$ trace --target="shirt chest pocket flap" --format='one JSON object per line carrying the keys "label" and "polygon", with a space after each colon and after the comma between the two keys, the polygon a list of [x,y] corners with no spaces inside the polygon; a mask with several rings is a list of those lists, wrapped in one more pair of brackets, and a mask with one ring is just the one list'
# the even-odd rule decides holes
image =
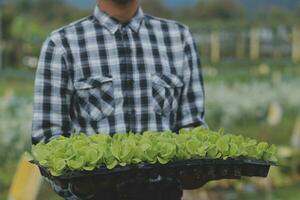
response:
{"label": "shirt chest pocket flap", "polygon": [[159,114],[166,115],[167,115],[172,111],[176,110],[178,106],[178,102],[181,91],[182,88],[184,84],[181,78],[178,76],[174,74],[170,74],[166,73],[162,74],[154,73],[150,76],[152,77],[152,92],[154,108],[155,112]]}
{"label": "shirt chest pocket flap", "polygon": [[96,76],[88,78],[84,79],[81,79],[75,82],[74,86],[76,90],[79,104],[82,110],[86,113],[94,120],[99,120],[106,116],[111,115],[114,111],[115,106],[114,95],[113,78],[108,76]]}

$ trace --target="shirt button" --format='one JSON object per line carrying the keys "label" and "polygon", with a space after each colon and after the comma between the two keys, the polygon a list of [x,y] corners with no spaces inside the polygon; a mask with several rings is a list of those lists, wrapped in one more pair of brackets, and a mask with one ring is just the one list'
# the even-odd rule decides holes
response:
{"label": "shirt button", "polygon": [[127,31],[127,28],[125,27],[121,27],[121,31],[124,33],[128,32]]}

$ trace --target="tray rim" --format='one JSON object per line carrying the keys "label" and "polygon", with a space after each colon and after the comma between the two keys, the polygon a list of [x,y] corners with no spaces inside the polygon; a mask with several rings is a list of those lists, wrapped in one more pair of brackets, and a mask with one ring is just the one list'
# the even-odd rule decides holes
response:
{"label": "tray rim", "polygon": [[[225,160],[223,159],[214,159],[207,158],[203,159],[180,160],[172,161],[164,165],[159,163],[153,164],[143,162],[138,164],[133,164],[122,167],[123,166],[118,166],[113,169],[108,169],[104,166],[99,167],[92,171],[83,170],[81,171],[73,171],[69,170],[64,172],[61,176],[52,176],[48,169],[42,166],[38,161],[34,160],[30,160],[29,162],[38,166],[41,172],[43,171],[49,178],[67,180],[91,176],[102,175],[109,175],[128,172],[136,170],[156,170],[185,167],[192,167],[210,165],[214,165],[218,166],[223,165],[253,165],[270,167],[271,166],[277,166],[279,165],[275,162],[265,160],[245,159],[237,159],[229,158]],[[42,174],[44,177],[43,173]]]}

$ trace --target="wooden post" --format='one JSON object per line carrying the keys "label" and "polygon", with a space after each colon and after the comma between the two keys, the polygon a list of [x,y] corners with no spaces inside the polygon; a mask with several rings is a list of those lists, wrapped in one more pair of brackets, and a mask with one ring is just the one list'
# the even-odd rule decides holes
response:
{"label": "wooden post", "polygon": [[273,126],[275,126],[279,124],[282,120],[283,113],[281,105],[277,102],[272,102],[269,107],[268,115],[267,120],[268,125]]}
{"label": "wooden post", "polygon": [[293,132],[291,139],[291,146],[296,149],[299,150],[300,150],[300,115],[296,120]]}
{"label": "wooden post", "polygon": [[245,57],[245,48],[246,48],[245,44],[245,40],[243,32],[239,32],[237,36],[236,45],[236,54],[237,58],[242,59]]}
{"label": "wooden post", "polygon": [[220,33],[217,31],[213,31],[211,34],[211,61],[214,63],[216,63],[220,61]]}
{"label": "wooden post", "polygon": [[260,49],[260,38],[259,29],[257,28],[252,28],[250,31],[250,58],[251,60],[255,60],[259,59]]}
{"label": "wooden post", "polygon": [[18,165],[9,193],[8,199],[11,200],[35,200],[38,194],[42,180],[38,167],[30,163],[29,162],[25,155],[21,158],[21,159]]}
{"label": "wooden post", "polygon": [[292,61],[295,62],[299,62],[300,60],[300,27],[295,27],[297,26],[293,27],[292,32]]}

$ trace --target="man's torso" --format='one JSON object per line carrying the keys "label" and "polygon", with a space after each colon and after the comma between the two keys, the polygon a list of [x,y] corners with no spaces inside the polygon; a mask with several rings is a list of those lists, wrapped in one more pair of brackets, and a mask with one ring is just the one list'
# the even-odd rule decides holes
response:
{"label": "man's torso", "polygon": [[182,79],[185,65],[184,50],[184,33],[186,27],[176,22],[162,19],[138,13],[130,24],[123,28],[103,13],[97,14],[80,20],[53,32],[50,37],[56,44],[61,46],[64,54],[64,61],[70,74],[69,83],[72,94],[72,111],[71,116],[75,126],[76,132],[96,133],[139,132],[150,130],[159,131],[175,129],[176,113],[181,90],[184,82]]}

